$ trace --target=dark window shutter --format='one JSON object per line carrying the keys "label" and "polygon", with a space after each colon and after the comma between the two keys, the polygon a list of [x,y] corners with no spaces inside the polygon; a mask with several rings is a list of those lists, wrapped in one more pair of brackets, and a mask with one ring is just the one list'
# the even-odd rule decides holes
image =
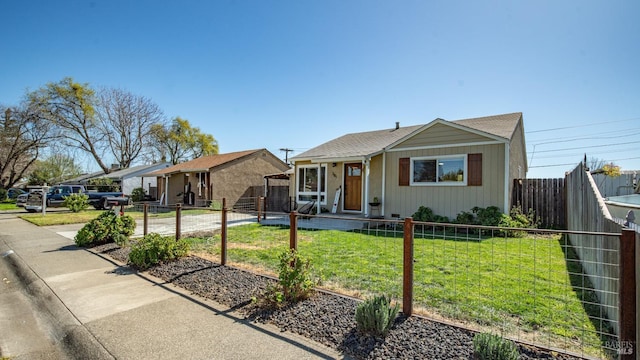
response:
{"label": "dark window shutter", "polygon": [[476,154],[468,154],[468,180],[467,182],[468,186],[482,186],[482,153]]}
{"label": "dark window shutter", "polygon": [[410,158],[400,158],[399,161],[399,186],[409,186],[410,184]]}

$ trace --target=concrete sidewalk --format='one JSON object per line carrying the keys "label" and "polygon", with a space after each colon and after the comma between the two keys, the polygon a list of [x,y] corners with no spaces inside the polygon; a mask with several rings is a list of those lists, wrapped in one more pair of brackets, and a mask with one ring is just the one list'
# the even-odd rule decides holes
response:
{"label": "concrete sidewalk", "polygon": [[[5,281],[0,296],[0,314],[15,310],[3,308],[16,305],[16,298],[28,298],[35,313],[31,317],[49,342],[71,358],[84,359],[330,359],[343,359],[342,354],[299,336],[283,332],[275,327],[247,322],[224,306],[188,293],[145,273],[138,273],[109,259],[75,246],[72,240],[58,233],[73,231],[74,227],[41,228],[10,215],[1,215],[0,221],[0,271],[10,268],[11,274],[0,274]],[[21,342],[13,338],[5,329],[18,329],[25,316],[0,316],[0,355],[11,359],[32,358],[59,358],[60,354],[50,349],[36,349],[30,346],[37,338]],[[25,296],[15,297],[15,284],[9,289],[10,278],[18,282]]]}

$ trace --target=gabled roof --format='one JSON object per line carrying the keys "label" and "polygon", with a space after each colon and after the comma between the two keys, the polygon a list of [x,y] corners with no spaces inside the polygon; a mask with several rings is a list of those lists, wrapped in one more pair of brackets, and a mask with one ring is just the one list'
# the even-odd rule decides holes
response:
{"label": "gabled roof", "polygon": [[442,119],[437,119],[427,124],[402,127],[382,130],[347,134],[329,141],[291,158],[294,161],[310,160],[315,161],[327,161],[354,158],[370,157],[382,152],[385,148],[398,143],[425,129],[437,123],[443,123],[477,133],[483,133],[489,136],[502,138],[508,141],[512,137],[522,116],[521,112],[514,113],[449,121]]}
{"label": "gabled roof", "polygon": [[151,173],[153,175],[159,176],[176,173],[201,172],[206,172],[213,168],[265,150],[266,149],[257,149],[255,150],[251,150],[206,156],[202,157],[186,162],[174,165]]}
{"label": "gabled roof", "polygon": [[146,165],[142,165],[131,167],[124,169],[118,170],[102,176],[113,179],[123,179],[142,175],[152,171],[164,168],[171,166],[171,163],[155,163],[157,164]]}
{"label": "gabled roof", "polygon": [[522,116],[521,112],[475,118],[464,119],[451,121],[457,125],[461,125],[472,129],[479,130],[488,134],[495,135],[507,139],[511,139]]}
{"label": "gabled roof", "polygon": [[105,173],[102,171],[97,171],[97,172],[85,174],[80,175],[80,176],[65,180],[59,184],[65,185],[63,184],[82,184],[88,182],[89,179],[104,177]]}
{"label": "gabled roof", "polygon": [[387,146],[407,136],[423,126],[421,124],[416,126],[411,126],[374,131],[347,134],[318,146],[291,158],[298,161],[312,159],[318,160],[323,159],[329,160],[335,158],[344,158],[370,156],[379,152]]}

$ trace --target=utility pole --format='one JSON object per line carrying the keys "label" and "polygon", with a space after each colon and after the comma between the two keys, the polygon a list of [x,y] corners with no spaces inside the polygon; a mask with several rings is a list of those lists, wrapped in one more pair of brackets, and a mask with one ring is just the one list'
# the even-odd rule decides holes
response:
{"label": "utility pole", "polygon": [[280,152],[281,151],[285,152],[285,162],[287,165],[289,164],[288,159],[288,154],[289,152],[293,152],[294,151],[293,149],[285,148],[280,148]]}

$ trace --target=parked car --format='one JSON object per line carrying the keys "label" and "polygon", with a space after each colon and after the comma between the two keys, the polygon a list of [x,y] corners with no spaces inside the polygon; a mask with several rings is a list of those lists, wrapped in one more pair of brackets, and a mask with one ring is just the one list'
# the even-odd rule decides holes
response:
{"label": "parked car", "polygon": [[26,191],[19,188],[11,188],[7,190],[7,197],[10,199],[16,199],[18,195],[25,194],[27,193]]}
{"label": "parked car", "polygon": [[29,194],[33,192],[41,192],[41,190],[39,189],[29,189],[29,191],[16,196],[16,206],[21,207],[25,207],[26,204],[28,199]]}
{"label": "parked car", "polygon": [[[129,205],[131,201],[129,197],[125,196],[122,192],[103,192],[89,191],[82,185],[57,185],[50,188],[46,195],[46,207],[59,207],[63,206],[65,197],[75,193],[82,193],[87,195],[89,204],[96,209],[110,209],[114,206],[123,205]],[[42,210],[43,199],[42,191],[30,193],[24,206],[25,210],[29,212],[38,212]]]}

